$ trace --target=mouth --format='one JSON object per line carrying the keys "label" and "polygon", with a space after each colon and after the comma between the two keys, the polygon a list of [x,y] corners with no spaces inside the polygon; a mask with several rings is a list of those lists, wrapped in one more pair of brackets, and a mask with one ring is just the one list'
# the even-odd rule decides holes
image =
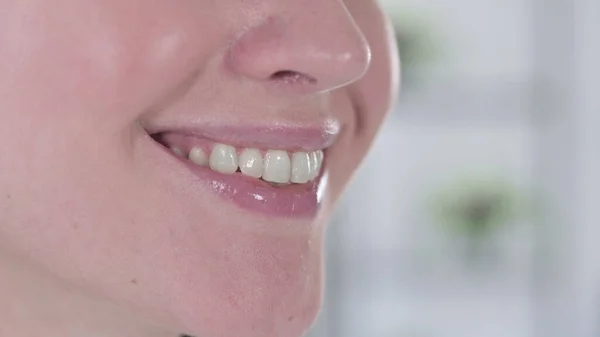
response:
{"label": "mouth", "polygon": [[[250,132],[255,135],[252,140],[241,137],[231,137],[231,131],[228,138],[216,136],[219,132],[211,133],[201,133],[184,130],[155,132],[149,135],[164,153],[176,160],[218,196],[248,211],[255,212],[271,217],[300,218],[313,218],[317,215],[327,184],[325,165],[326,149],[333,141],[328,137],[320,142],[309,136],[315,130],[279,129]],[[239,129],[241,133],[250,134]]]}

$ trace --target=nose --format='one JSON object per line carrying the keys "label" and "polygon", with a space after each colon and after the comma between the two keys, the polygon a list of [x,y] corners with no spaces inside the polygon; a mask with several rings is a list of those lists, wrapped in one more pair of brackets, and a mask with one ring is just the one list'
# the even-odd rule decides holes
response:
{"label": "nose", "polygon": [[[245,32],[232,44],[228,57],[229,66],[235,74],[258,82],[274,84],[287,90],[305,93],[321,92],[345,86],[361,78],[369,67],[371,56],[370,48],[365,38],[341,0],[275,1],[288,4],[277,13],[270,12],[267,18]],[[289,5],[291,2],[302,5]]]}

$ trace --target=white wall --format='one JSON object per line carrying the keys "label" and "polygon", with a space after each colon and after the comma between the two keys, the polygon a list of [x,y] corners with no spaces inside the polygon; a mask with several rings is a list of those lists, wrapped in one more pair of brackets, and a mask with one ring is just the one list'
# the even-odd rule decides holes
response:
{"label": "white wall", "polygon": [[481,81],[481,78],[490,78],[490,80],[527,81],[530,74],[532,50],[531,1],[527,0],[462,0],[458,1],[438,0],[382,0],[383,7],[392,13],[400,13],[404,15],[422,16],[433,25],[434,32],[439,39],[440,46],[446,60],[444,66],[435,68],[435,75],[466,80]]}

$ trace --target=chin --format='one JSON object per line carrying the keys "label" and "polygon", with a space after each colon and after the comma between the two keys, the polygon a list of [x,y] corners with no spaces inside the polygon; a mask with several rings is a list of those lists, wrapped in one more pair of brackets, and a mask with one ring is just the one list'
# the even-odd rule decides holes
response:
{"label": "chin", "polygon": [[176,291],[178,300],[173,306],[174,317],[178,319],[183,333],[195,336],[231,337],[236,336],[261,337],[301,337],[308,331],[318,314],[322,303],[323,283],[320,252],[310,253],[315,256],[302,258],[303,252],[298,251],[295,257],[282,258],[269,256],[268,252],[256,252],[250,266],[242,267],[235,270],[220,270],[222,274],[230,276],[225,278],[220,277],[203,284],[192,282],[199,278],[206,282],[205,275],[191,275],[181,280]]}
{"label": "chin", "polygon": [[[321,307],[323,291],[323,250],[322,230],[319,226],[311,231],[285,232],[270,232],[250,230],[234,234],[229,233],[224,240],[217,239],[212,248],[182,251],[180,256],[174,257],[178,266],[173,275],[166,291],[170,292],[171,304],[171,313],[179,332],[194,336],[229,337],[239,336],[258,337],[298,337],[304,335],[312,325]],[[294,226],[284,222],[271,224],[277,226]],[[254,225],[246,222],[246,226]]]}

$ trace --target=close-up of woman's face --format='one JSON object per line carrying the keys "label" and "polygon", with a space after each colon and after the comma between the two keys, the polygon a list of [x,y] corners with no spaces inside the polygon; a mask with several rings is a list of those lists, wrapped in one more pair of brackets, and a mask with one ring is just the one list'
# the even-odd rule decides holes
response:
{"label": "close-up of woman's face", "polygon": [[76,289],[99,306],[115,309],[119,316],[170,331],[210,337],[244,336],[249,337],[302,336],[310,327],[320,309],[322,294],[324,230],[338,198],[366,153],[392,103],[396,87],[396,56],[386,19],[374,0],[20,0],[0,0],[0,218],[0,261],[15,261],[59,289]]}

